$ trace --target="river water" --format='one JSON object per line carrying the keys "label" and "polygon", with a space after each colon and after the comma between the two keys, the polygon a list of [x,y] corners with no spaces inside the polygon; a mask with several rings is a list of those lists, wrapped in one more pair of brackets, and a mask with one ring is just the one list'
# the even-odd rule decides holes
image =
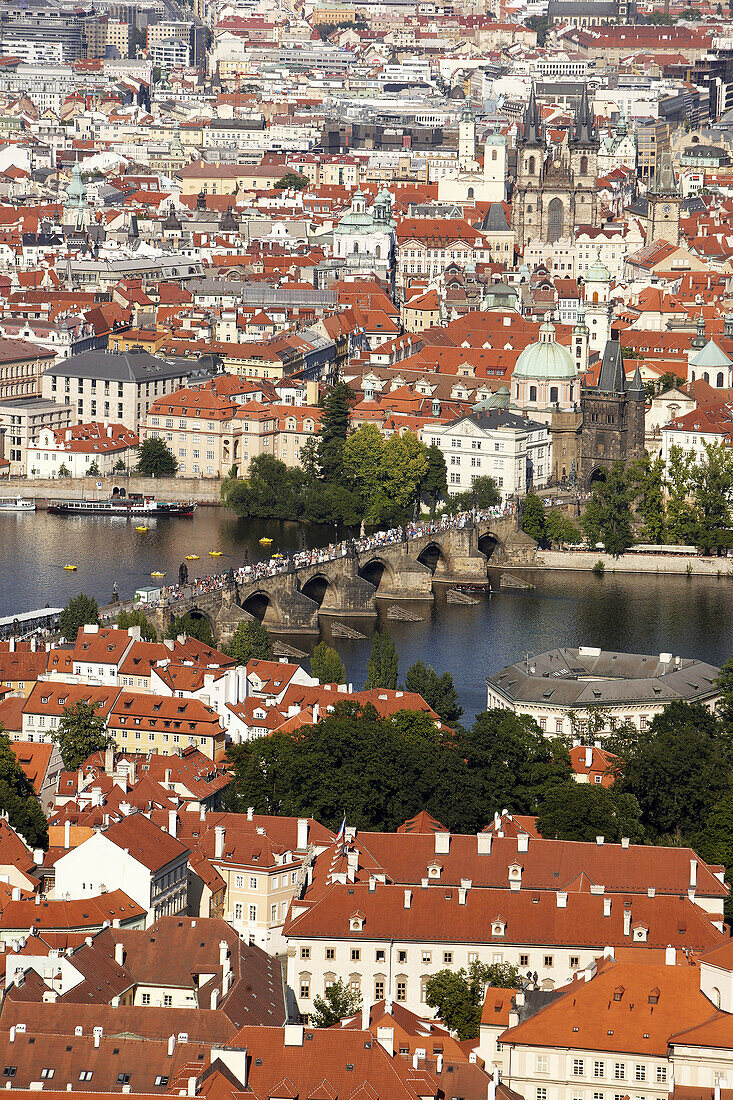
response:
{"label": "river water", "polygon": [[[557,645],[589,645],[629,651],[694,656],[719,665],[733,655],[733,583],[726,579],[677,576],[565,573],[539,570],[521,574],[537,587],[479,595],[476,606],[449,605],[441,592],[434,602],[404,605],[424,619],[419,622],[386,621],[386,607],[380,605],[378,624],[390,631],[398,650],[401,676],[417,658],[453,675],[467,719],[485,707],[485,675],[509,663]],[[172,583],[186,554],[200,554],[200,561],[188,563],[190,577],[241,565],[246,547],[251,562],[266,555],[258,540],[265,535],[274,539],[267,553],[299,549],[301,529],[295,524],[242,521],[221,508],[199,508],[192,519],[151,520],[147,533],[137,533],[135,524],[123,519],[52,516],[43,511],[32,514],[0,513],[0,616],[47,606],[62,606],[81,590],[96,597],[101,604],[109,602],[115,580],[122,600],[131,596],[136,588],[156,583],[149,575],[159,568]],[[362,687],[371,640],[333,639],[327,622],[322,633],[341,653],[350,683]],[[306,545],[316,547],[335,540],[332,527],[307,528]],[[311,650],[317,639],[292,639],[294,646]],[[369,636],[374,627],[359,620],[350,624]],[[222,550],[222,557],[211,560],[208,551]],[[63,570],[66,563],[78,566],[74,574]]]}

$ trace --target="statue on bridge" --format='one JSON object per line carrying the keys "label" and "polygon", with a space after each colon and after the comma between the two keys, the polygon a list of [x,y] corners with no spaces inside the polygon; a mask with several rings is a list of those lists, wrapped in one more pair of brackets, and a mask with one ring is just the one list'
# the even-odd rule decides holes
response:
{"label": "statue on bridge", "polygon": [[188,582],[188,568],[185,562],[180,564],[178,573],[179,581],[179,585],[184,588]]}

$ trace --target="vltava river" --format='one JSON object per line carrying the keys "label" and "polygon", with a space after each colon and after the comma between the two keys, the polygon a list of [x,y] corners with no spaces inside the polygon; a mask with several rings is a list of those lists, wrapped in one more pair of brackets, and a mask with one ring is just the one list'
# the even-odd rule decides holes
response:
{"label": "vltava river", "polygon": [[[448,604],[442,594],[432,603],[408,605],[425,618],[417,624],[386,620],[386,608],[381,605],[379,623],[391,632],[399,653],[401,674],[417,659],[452,672],[467,718],[485,707],[484,676],[503,665],[554,646],[583,644],[630,651],[695,656],[719,665],[733,655],[733,582],[726,579],[621,575],[535,571],[524,576],[537,586],[531,590],[507,590],[484,596],[472,607]],[[121,598],[130,597],[136,588],[151,583],[150,573],[157,569],[167,573],[166,581],[176,580],[179,565],[187,554],[200,554],[199,562],[187,563],[191,577],[240,565],[246,548],[252,561],[265,554],[258,541],[264,534],[274,540],[269,552],[298,549],[301,529],[297,525],[241,521],[219,508],[199,508],[193,519],[148,520],[149,532],[136,533],[135,524],[123,519],[59,517],[40,511],[34,514],[0,514],[0,616],[46,606],[62,606],[81,590],[107,604],[116,580]],[[362,687],[371,640],[333,639],[355,687]],[[332,527],[311,527],[305,532],[308,546],[324,545],[335,538]],[[312,649],[316,639],[291,639],[301,649]],[[369,635],[374,627],[358,621],[350,624]],[[208,550],[222,550],[222,558],[210,559]],[[65,563],[77,565],[76,573],[64,572]],[[323,635],[332,641],[327,623]]]}

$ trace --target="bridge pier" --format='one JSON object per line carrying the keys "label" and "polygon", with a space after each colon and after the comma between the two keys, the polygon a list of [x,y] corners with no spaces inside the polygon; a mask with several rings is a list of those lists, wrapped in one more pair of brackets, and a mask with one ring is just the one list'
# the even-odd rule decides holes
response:
{"label": "bridge pier", "polygon": [[256,581],[241,585],[237,592],[237,602],[244,612],[261,619],[269,632],[276,634],[318,634],[318,604],[299,591],[297,574],[293,573],[284,573],[260,582]]}
{"label": "bridge pier", "polygon": [[376,591],[372,594],[377,598],[382,598],[398,600],[433,600],[434,596],[432,587],[433,577],[431,569],[417,560],[409,543],[393,543],[387,547],[363,552],[359,556],[359,572],[362,578],[373,584]]}

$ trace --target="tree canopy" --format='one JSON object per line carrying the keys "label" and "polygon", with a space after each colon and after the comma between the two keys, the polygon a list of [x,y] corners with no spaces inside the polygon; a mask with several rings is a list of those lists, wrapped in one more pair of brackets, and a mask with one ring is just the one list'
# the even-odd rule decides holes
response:
{"label": "tree canopy", "polygon": [[54,740],[57,744],[66,770],[75,770],[94,752],[105,749],[114,742],[108,731],[105,722],[98,712],[98,704],[80,701],[64,708],[59,724],[53,734]]}
{"label": "tree canopy", "polygon": [[187,612],[181,617],[172,616],[171,621],[165,633],[165,638],[174,640],[180,636],[192,637],[207,645],[213,645],[213,635],[211,625],[205,617]]}
{"label": "tree canopy", "polygon": [[645,835],[640,820],[640,807],[634,795],[600,785],[574,782],[549,789],[539,807],[537,818],[537,828],[544,838],[583,841],[594,841],[598,835],[612,842],[618,842],[624,836],[635,842],[641,841]]}
{"label": "tree canopy", "polygon": [[314,1009],[311,1019],[312,1025],[317,1028],[328,1028],[339,1022],[342,1018],[352,1016],[361,1010],[362,998],[360,992],[341,979],[338,979],[326,987],[324,996],[316,995],[313,1004]]}
{"label": "tree canopy", "polygon": [[317,645],[311,658],[311,675],[318,679],[320,684],[342,684],[346,682],[346,674],[344,665],[338,653],[324,641],[320,641]]}
{"label": "tree canopy", "polygon": [[77,597],[70,599],[60,616],[59,625],[60,632],[68,642],[75,643],[80,628],[87,624],[98,625],[98,609],[97,600],[81,592]]}
{"label": "tree canopy", "polygon": [[4,728],[0,724],[0,810],[7,814],[10,826],[17,831],[31,848],[39,847],[45,849],[48,845],[47,821],[32,784],[21,767],[13,750],[11,742]]}
{"label": "tree canopy", "polygon": [[158,639],[157,631],[151,622],[140,608],[134,608],[129,611],[124,610],[120,611],[117,620],[117,626],[121,629],[126,629],[137,626],[140,627],[141,637],[142,641],[156,642]]}
{"label": "tree canopy", "polygon": [[256,620],[244,620],[238,623],[231,640],[226,649],[227,654],[236,660],[239,665],[246,665],[251,659],[266,660],[274,660],[274,650],[271,638],[263,624]]}
{"label": "tree canopy", "polygon": [[137,470],[141,475],[149,477],[169,477],[174,476],[178,468],[178,464],[172,452],[161,438],[149,437],[138,447],[138,455]]}
{"label": "tree canopy", "polygon": [[483,964],[474,960],[468,967],[456,971],[444,969],[431,976],[426,984],[426,1003],[436,1009],[438,1018],[444,1022],[460,1041],[478,1039],[486,985],[507,988],[520,988],[521,976],[517,968],[505,963]]}
{"label": "tree canopy", "polygon": [[422,661],[417,661],[407,671],[405,685],[407,691],[419,694],[432,709],[447,723],[456,723],[464,712],[460,705],[451,674],[446,672],[439,676],[432,666],[425,666]]}
{"label": "tree canopy", "polygon": [[398,680],[398,656],[392,639],[388,632],[378,632],[374,634],[371,652],[367,662],[367,679],[365,683],[365,689],[379,688],[396,689]]}

